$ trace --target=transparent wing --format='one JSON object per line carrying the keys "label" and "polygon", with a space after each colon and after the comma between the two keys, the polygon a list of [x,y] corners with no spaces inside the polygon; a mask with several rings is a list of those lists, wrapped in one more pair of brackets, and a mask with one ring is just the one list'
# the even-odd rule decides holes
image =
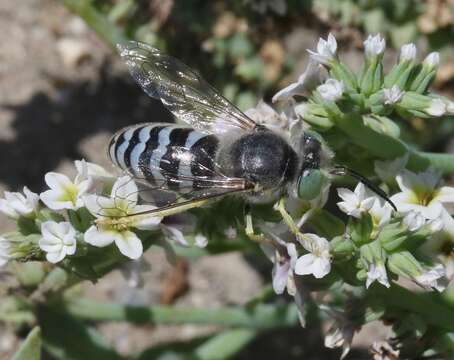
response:
{"label": "transparent wing", "polygon": [[125,61],[133,77],[136,81],[149,96],[159,99],[177,118],[189,124],[196,129],[208,133],[219,134],[234,130],[251,131],[256,127],[256,123],[237,108],[220,94],[200,76],[187,66],[178,60],[144,43],[131,41],[125,44],[117,45],[121,56]]}

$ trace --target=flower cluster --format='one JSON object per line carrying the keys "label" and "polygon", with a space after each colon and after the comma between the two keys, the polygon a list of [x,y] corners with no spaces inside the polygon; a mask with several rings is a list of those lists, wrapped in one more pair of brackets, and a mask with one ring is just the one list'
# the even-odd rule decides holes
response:
{"label": "flower cluster", "polygon": [[[282,293],[286,287],[289,294],[294,296],[302,317],[304,310],[300,300],[310,297],[308,287],[298,286],[301,277],[311,275],[316,279],[328,279],[324,284],[332,284],[341,279],[345,285],[363,286],[367,289],[376,284],[389,288],[405,277],[425,290],[444,291],[449,279],[449,270],[454,262],[450,256],[442,255],[440,242],[449,242],[451,249],[454,239],[454,221],[445,205],[454,202],[454,187],[443,185],[440,173],[427,165],[415,166],[409,160],[412,150],[394,141],[400,134],[400,125],[414,118],[427,119],[453,114],[453,102],[443,97],[430,93],[429,87],[435,76],[439,61],[438,53],[430,53],[422,63],[418,63],[416,46],[412,43],[402,46],[397,62],[386,75],[381,62],[387,44],[380,35],[369,36],[364,42],[364,65],[360,74],[356,74],[340,60],[337,54],[337,41],[330,33],[327,39],[320,39],[316,50],[308,50],[310,58],[306,69],[298,80],[275,94],[272,101],[282,106],[281,117],[286,115],[290,138],[295,138],[295,129],[326,134],[327,144],[337,154],[351,154],[353,167],[369,169],[372,162],[379,185],[390,194],[388,199],[383,198],[382,190],[377,194],[359,182],[353,191],[345,187],[336,189],[340,200],[337,205],[343,216],[323,211],[330,185],[324,187],[316,202],[311,201],[290,211],[291,217],[299,216],[303,207],[303,215],[295,228],[287,220],[288,232],[269,231],[270,226],[261,228],[270,240],[272,251],[265,249],[273,263],[273,285],[276,293]],[[326,344],[330,347],[343,346],[345,357],[353,337],[353,322],[344,316],[345,323],[326,336]],[[385,147],[389,144],[395,155]],[[328,169],[326,176],[332,180]],[[267,116],[262,112],[265,124]]]}
{"label": "flower cluster", "polygon": [[[155,206],[139,204],[139,189],[130,176],[116,177],[98,165],[83,160],[74,162],[78,173],[74,180],[62,174],[50,172],[45,175],[45,181],[49,189],[39,194],[34,193],[24,186],[23,193],[5,192],[5,198],[0,200],[0,212],[17,221],[18,231],[0,236],[0,265],[4,265],[10,260],[45,259],[52,263],[58,263],[67,258],[82,256],[93,247],[105,247],[114,243],[121,254],[131,259],[138,259],[143,254],[143,243],[137,232],[143,230],[161,230],[168,239],[185,246],[191,246],[178,227],[161,224],[162,217],[147,215],[148,211],[153,210]],[[206,238],[198,234],[194,240],[194,245],[201,247],[206,246]],[[97,188],[101,188],[102,195],[97,194]]]}

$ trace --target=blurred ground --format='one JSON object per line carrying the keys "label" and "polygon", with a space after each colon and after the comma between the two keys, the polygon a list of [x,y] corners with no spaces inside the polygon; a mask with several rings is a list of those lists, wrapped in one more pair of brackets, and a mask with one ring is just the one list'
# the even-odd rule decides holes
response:
{"label": "blurred ground", "polygon": [[[37,192],[43,189],[43,175],[50,170],[73,174],[72,161],[81,157],[105,166],[110,166],[105,155],[105,147],[111,133],[125,125],[144,121],[169,120],[168,115],[161,106],[144,95],[130,79],[125,70],[108,48],[78,19],[51,0],[23,0],[19,1],[0,1],[0,103],[0,190],[15,190],[25,185]],[[238,253],[201,259],[194,263],[182,265],[176,275],[184,278],[181,286],[190,289],[178,299],[177,303],[201,307],[244,303],[259,291],[263,278]],[[151,265],[151,271],[145,274],[145,288],[139,289],[131,288],[118,271],[112,273],[95,286],[85,283],[84,289],[88,297],[107,300],[143,304],[158,303],[169,283],[168,276],[173,270],[159,250],[147,253],[146,258]],[[244,350],[238,359],[260,358],[265,359],[322,359],[338,358],[338,353],[324,349],[319,329],[289,329],[260,337]],[[122,353],[136,352],[155,344],[192,338],[216,330],[211,327],[180,326],[134,327],[123,324],[105,324],[99,327],[104,336]],[[318,36],[317,31],[300,28],[287,38],[287,45],[296,53],[303,54],[306,47],[312,47]],[[0,327],[0,358],[8,358],[16,346],[16,339],[12,332]],[[377,338],[377,327],[373,327],[356,340],[359,347],[370,344],[372,334]],[[3,216],[0,220],[0,228],[3,233],[12,227]],[[347,53],[350,63],[359,63],[354,53]],[[368,358],[364,353],[357,353],[350,358]]]}

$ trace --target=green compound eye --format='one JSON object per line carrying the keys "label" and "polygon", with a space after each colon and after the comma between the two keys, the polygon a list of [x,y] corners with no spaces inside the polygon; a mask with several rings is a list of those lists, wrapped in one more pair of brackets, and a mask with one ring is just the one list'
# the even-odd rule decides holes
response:
{"label": "green compound eye", "polygon": [[315,199],[320,193],[322,189],[323,185],[325,181],[325,177],[319,169],[308,169],[310,170],[305,170],[298,180],[298,197],[307,201]]}

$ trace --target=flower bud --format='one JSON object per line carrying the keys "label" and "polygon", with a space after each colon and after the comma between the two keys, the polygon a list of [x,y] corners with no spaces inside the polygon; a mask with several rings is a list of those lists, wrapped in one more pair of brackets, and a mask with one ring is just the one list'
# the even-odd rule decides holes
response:
{"label": "flower bud", "polygon": [[404,116],[406,116],[405,113],[423,118],[438,117],[444,115],[447,111],[447,107],[445,102],[441,98],[424,95],[411,91],[407,91],[404,95],[401,100],[398,104],[398,111]]}
{"label": "flower bud", "polygon": [[385,116],[373,115],[363,115],[363,123],[377,132],[388,135],[397,139],[400,135],[400,129],[398,125],[394,121],[389,118]]}
{"label": "flower bud", "polygon": [[375,56],[379,56],[383,54],[384,50],[385,50],[386,42],[384,38],[382,38],[380,34],[376,34],[375,36],[369,35],[367,39],[364,41],[364,45],[366,57],[370,58]]}
{"label": "flower bud", "polygon": [[428,88],[435,78],[439,63],[439,52],[431,52],[426,58],[421,65],[418,66],[418,71],[411,84],[409,89],[413,91],[421,94],[426,92]]}
{"label": "flower bud", "polygon": [[411,278],[415,278],[421,274],[423,269],[422,266],[416,258],[408,251],[402,251],[400,252],[391,254],[388,258],[388,267],[390,271],[397,275]]}
{"label": "flower bud", "polygon": [[426,113],[433,116],[437,117],[442,116],[446,113],[446,104],[440,99],[434,98],[436,99],[432,99],[429,105],[425,110]]}
{"label": "flower bud", "polygon": [[344,91],[344,86],[343,82],[332,78],[330,78],[323,84],[317,87],[317,91],[318,91],[323,100],[328,101],[336,102],[337,100],[341,99],[342,96]]}
{"label": "flower bud", "polygon": [[415,44],[411,43],[402,45],[399,60],[400,62],[405,61],[412,61],[416,59],[416,52],[417,50]]}
{"label": "flower bud", "polygon": [[423,64],[423,65],[431,69],[437,69],[439,65],[440,57],[438,52],[432,52],[424,59]]}
{"label": "flower bud", "polygon": [[378,240],[386,251],[394,251],[398,248],[407,240],[407,236],[406,229],[403,229],[400,223],[396,222],[392,222],[383,227],[378,236]]}
{"label": "flower bud", "polygon": [[408,82],[412,74],[415,67],[416,52],[416,48],[414,44],[407,44],[402,46],[400,54],[398,63],[392,68],[384,80],[384,84],[386,88],[392,88],[393,85],[397,85],[400,89],[405,90],[409,88]]}
{"label": "flower bud", "polygon": [[349,238],[343,235],[341,235],[333,238],[330,242],[330,247],[331,253],[335,261],[348,261],[354,256],[355,250],[354,244],[352,242]]}

